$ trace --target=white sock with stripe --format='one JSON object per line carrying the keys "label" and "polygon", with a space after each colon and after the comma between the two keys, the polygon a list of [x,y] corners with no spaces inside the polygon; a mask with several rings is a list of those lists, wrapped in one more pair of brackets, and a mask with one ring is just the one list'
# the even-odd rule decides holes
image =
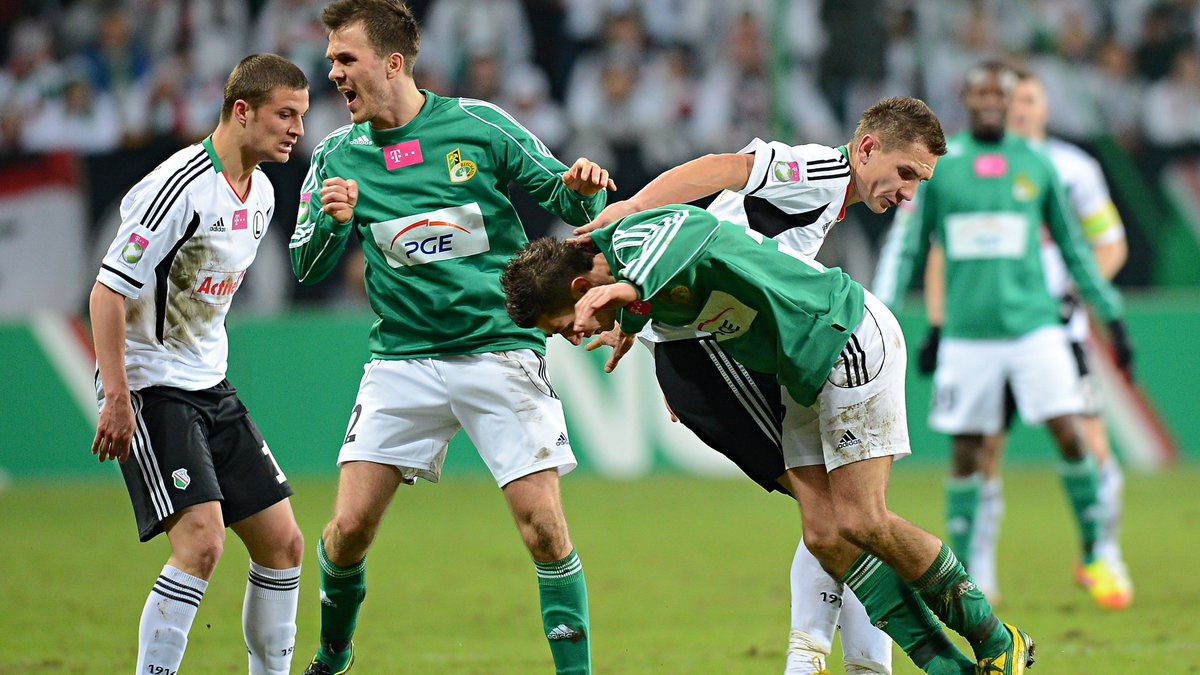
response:
{"label": "white sock with stripe", "polygon": [[288,675],[290,668],[296,633],[296,620],[300,571],[300,566],[284,569],[275,569],[259,565],[251,560],[243,609],[243,630],[249,656],[249,675]]}
{"label": "white sock with stripe", "polygon": [[174,673],[179,669],[187,644],[188,634],[207,586],[208,582],[186,573],[170,565],[165,565],[149,594],[142,613],[139,628],[139,646],[137,668],[137,673]]}

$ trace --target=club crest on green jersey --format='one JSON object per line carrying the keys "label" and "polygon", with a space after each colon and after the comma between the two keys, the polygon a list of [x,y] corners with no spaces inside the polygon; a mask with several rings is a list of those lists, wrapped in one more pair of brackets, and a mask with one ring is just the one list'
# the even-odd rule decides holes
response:
{"label": "club crest on green jersey", "polygon": [[461,148],[456,148],[446,155],[447,166],[451,182],[456,183],[466,182],[474,176],[477,170],[476,164],[469,160],[463,160],[461,154]]}
{"label": "club crest on green jersey", "polygon": [[1018,173],[1013,182],[1013,198],[1018,201],[1025,202],[1033,201],[1038,195],[1038,188],[1024,173]]}

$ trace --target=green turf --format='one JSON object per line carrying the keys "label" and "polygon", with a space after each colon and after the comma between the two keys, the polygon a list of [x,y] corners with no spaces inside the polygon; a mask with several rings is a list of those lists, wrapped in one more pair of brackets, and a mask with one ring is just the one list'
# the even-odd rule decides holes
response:
{"label": "green turf", "polygon": [[[593,650],[596,673],[781,673],[788,627],[787,573],[799,528],[792,503],[742,482],[666,477],[616,483],[583,476],[565,480],[565,502],[591,591]],[[360,622],[358,674],[529,674],[553,672],[537,612],[535,576],[497,491],[487,480],[450,478],[445,484],[403,489],[385,523],[368,568],[369,592]],[[1057,478],[1048,471],[1010,473],[1006,485],[1008,505],[1001,552],[1002,619],[1021,624],[1039,643],[1037,674],[1200,673],[1200,580],[1198,471],[1183,471],[1128,478],[1125,552],[1138,587],[1134,607],[1124,613],[1106,613],[1094,607],[1069,579],[1076,546]],[[17,485],[0,494],[0,608],[0,673],[128,673],[133,669],[137,620],[147,591],[167,555],[164,540],[138,545],[124,490],[115,477],[107,483]],[[232,539],[193,628],[182,673],[245,673],[239,616],[246,566],[245,551]],[[297,513],[309,541],[303,584],[295,672],[299,672],[315,647],[318,610],[313,545],[331,504],[332,479],[297,480]],[[935,531],[940,531],[941,474],[909,470],[896,474],[890,496],[894,510]],[[897,653],[896,674],[918,672]],[[843,672],[835,656],[831,672]]]}

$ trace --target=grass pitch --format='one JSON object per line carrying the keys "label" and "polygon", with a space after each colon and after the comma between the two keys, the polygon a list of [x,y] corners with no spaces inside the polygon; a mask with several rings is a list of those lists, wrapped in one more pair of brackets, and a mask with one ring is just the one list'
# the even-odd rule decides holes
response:
{"label": "grass pitch", "polygon": [[[712,481],[667,475],[626,483],[569,475],[563,484],[567,512],[589,581],[595,672],[599,674],[782,673],[788,626],[788,568],[800,528],[791,500],[762,493],[747,481]],[[1051,469],[1010,471],[1006,481],[1007,513],[1002,534],[1001,583],[1005,601],[998,614],[1030,631],[1039,645],[1035,674],[1200,673],[1200,502],[1195,495],[1200,475],[1195,469],[1128,478],[1124,544],[1138,590],[1132,609],[1118,613],[1100,611],[1070,580],[1077,545],[1064,498]],[[488,479],[449,477],[445,484],[401,489],[370,557],[367,600],[360,618],[356,674],[522,674],[553,673],[538,614],[535,576],[498,491]],[[165,538],[139,545],[120,478],[105,482],[17,485],[0,494],[0,607],[0,672],[113,674],[133,671],[137,622],[147,591],[168,555]],[[247,557],[233,534],[197,618],[181,673],[246,673],[240,621]],[[316,645],[318,618],[315,542],[332,504],[333,478],[295,479],[297,516],[308,539],[294,672],[300,672]],[[934,532],[941,532],[942,472],[900,465],[889,494],[893,509]],[[895,674],[919,672],[897,651]],[[836,645],[831,672],[842,673]]]}

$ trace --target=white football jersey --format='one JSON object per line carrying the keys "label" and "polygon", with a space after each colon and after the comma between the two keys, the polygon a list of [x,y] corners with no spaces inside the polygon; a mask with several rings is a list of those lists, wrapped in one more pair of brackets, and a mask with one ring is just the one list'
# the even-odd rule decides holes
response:
{"label": "white football jersey", "polygon": [[176,152],[133,187],[121,201],[121,226],[103,261],[96,280],[126,297],[126,366],[131,390],[159,384],[193,391],[214,386],[226,377],[228,346],[224,322],[232,300],[254,258],[274,211],[274,192],[264,172],[255,168],[245,200],[233,191],[209,139]]}
{"label": "white football jersey", "polygon": [[[737,153],[754,155],[754,163],[746,186],[738,191],[724,190],[709,205],[708,210],[720,219],[742,225],[775,239],[806,257],[814,259],[831,227],[845,215],[844,207],[850,184],[849,160],[843,149],[814,144],[791,146],[776,141],[768,142],[756,138]],[[691,329],[667,326],[653,321],[638,335],[646,341],[656,342],[706,335]]]}
{"label": "white football jersey", "polygon": [[[1125,239],[1125,229],[1113,203],[1099,163],[1079,147],[1056,138],[1048,138],[1041,148],[1050,158],[1063,184],[1086,241],[1093,247]],[[1062,297],[1074,286],[1057,245],[1044,232],[1041,249],[1043,267],[1049,290],[1056,297]],[[1074,341],[1083,341],[1088,330],[1086,313],[1078,307],[1068,323],[1068,331]]]}

